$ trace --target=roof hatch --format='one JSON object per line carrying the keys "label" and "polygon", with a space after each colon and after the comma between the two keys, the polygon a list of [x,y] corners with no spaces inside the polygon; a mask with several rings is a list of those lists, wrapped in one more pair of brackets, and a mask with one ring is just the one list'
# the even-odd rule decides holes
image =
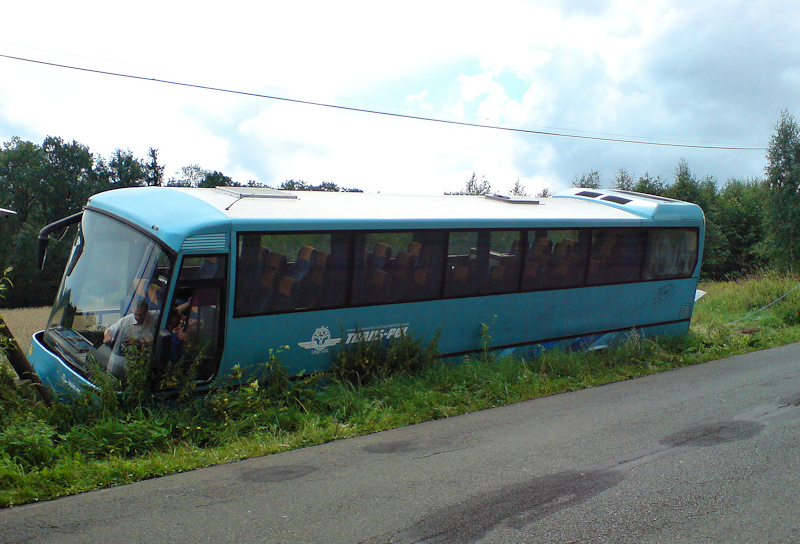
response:
{"label": "roof hatch", "polygon": [[238,198],[236,199],[249,198],[263,198],[286,199],[297,199],[297,195],[284,191],[270,188],[260,187],[249,187],[227,186],[217,186],[214,190]]}
{"label": "roof hatch", "polygon": [[485,198],[514,204],[530,204],[539,205],[541,201],[537,198],[534,198],[526,196],[510,195],[492,194],[494,195],[485,195]]}

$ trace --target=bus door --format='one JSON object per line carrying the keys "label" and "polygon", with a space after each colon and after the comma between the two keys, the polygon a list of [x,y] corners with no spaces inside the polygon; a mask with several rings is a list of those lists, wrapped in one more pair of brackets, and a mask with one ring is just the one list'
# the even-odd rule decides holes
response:
{"label": "bus door", "polygon": [[226,294],[227,272],[227,255],[223,254],[213,255],[187,255],[183,257],[180,267],[167,318],[166,327],[162,332],[158,351],[159,365],[159,372],[163,373],[170,367],[187,370],[196,362],[196,380],[200,382],[208,382],[215,376],[218,370],[222,351]]}

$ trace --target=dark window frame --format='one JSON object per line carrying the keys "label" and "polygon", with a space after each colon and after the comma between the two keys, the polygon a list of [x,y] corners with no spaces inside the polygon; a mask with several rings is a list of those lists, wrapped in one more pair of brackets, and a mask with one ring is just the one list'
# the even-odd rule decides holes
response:
{"label": "dark window frame", "polygon": [[[251,230],[236,232],[235,251],[231,257],[235,259],[234,266],[232,296],[226,298],[233,302],[233,318],[365,307],[389,304],[400,304],[464,298],[469,298],[565,289],[588,288],[629,283],[644,283],[652,281],[666,281],[691,278],[697,266],[700,247],[700,227],[660,227],[656,226],[638,227],[547,227],[526,226],[515,228],[503,227],[497,228],[388,229],[328,230],[293,230],[281,231],[267,230],[263,231]],[[240,279],[241,244],[244,237],[250,235],[267,236],[318,235],[330,236],[331,246],[335,235],[342,237],[337,243],[345,246],[346,259],[342,264],[344,296],[339,304],[285,309],[255,313],[242,312],[238,306]],[[366,264],[361,254],[367,252],[365,241],[369,235],[390,235],[398,233],[437,238],[442,245],[441,250],[437,256],[439,277],[437,291],[421,298],[405,298],[374,302],[359,300],[356,291],[358,284],[355,272],[359,263]],[[450,234],[461,232],[476,232],[490,236],[494,232],[518,232],[519,246],[515,274],[515,288],[507,290],[493,291],[489,290],[471,294],[461,294],[448,290],[448,259]],[[588,236],[588,243],[580,246],[585,253],[583,267],[583,277],[580,282],[524,289],[524,269],[534,237],[530,233],[538,231],[577,231],[579,236]],[[600,282],[590,283],[590,270],[596,231],[612,231],[637,233],[641,238],[635,278],[622,281],[607,278]],[[686,230],[694,232],[696,245],[691,260],[693,267],[682,275],[643,279],[650,245],[650,232],[654,230]]]}
{"label": "dark window frame", "polygon": [[[227,253],[197,253],[193,252],[180,255],[180,263],[175,262],[175,278],[169,306],[164,312],[164,324],[168,325],[167,321],[174,306],[179,303],[179,296],[187,291],[193,292],[204,289],[216,290],[218,298],[216,333],[216,348],[213,354],[205,357],[204,362],[212,372],[202,378],[200,383],[205,384],[210,383],[218,373],[225,342],[227,304],[230,299],[229,292],[230,268],[232,255]],[[185,263],[191,259],[205,259],[212,257],[223,260],[217,266],[212,275],[195,275],[191,277],[181,276]],[[159,341],[163,344],[168,339],[160,337]],[[158,348],[160,354],[166,346],[162,345]],[[159,368],[157,372],[162,373],[166,368]],[[194,272],[201,272],[202,268]]]}

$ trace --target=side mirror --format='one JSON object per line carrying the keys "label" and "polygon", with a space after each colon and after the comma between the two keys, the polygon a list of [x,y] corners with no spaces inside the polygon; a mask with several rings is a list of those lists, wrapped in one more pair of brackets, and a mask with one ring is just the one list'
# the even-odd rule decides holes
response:
{"label": "side mirror", "polygon": [[79,212],[50,224],[41,229],[38,238],[37,260],[36,262],[37,266],[40,270],[43,268],[46,257],[46,253],[50,235],[52,233],[66,228],[81,221],[83,212]]}

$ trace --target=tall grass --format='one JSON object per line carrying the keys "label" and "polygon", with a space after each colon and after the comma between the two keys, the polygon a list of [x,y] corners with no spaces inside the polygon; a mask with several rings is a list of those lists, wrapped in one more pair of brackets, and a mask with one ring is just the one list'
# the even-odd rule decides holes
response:
{"label": "tall grass", "polygon": [[[361,345],[339,354],[335,372],[325,376],[291,377],[280,364],[280,352],[267,353],[259,375],[246,379],[237,371],[226,382],[201,399],[193,396],[188,372],[175,372],[171,380],[177,398],[167,404],[153,400],[153,386],[143,374],[123,385],[104,374],[97,374],[99,388],[75,397],[71,402],[45,407],[16,386],[8,370],[0,367],[0,505],[5,507],[125,483],[204,466],[306,446],[640,376],[680,366],[800,340],[800,289],[744,320],[736,321],[770,304],[800,283],[798,278],[766,273],[745,280],[702,285],[708,294],[697,303],[690,334],[679,338],[645,339],[632,332],[626,342],[611,350],[573,353],[550,351],[530,361],[512,357],[495,358],[489,351],[457,362],[435,359],[436,342],[425,345],[407,336],[390,345]],[[480,331],[483,339],[491,338],[491,323]]]}

